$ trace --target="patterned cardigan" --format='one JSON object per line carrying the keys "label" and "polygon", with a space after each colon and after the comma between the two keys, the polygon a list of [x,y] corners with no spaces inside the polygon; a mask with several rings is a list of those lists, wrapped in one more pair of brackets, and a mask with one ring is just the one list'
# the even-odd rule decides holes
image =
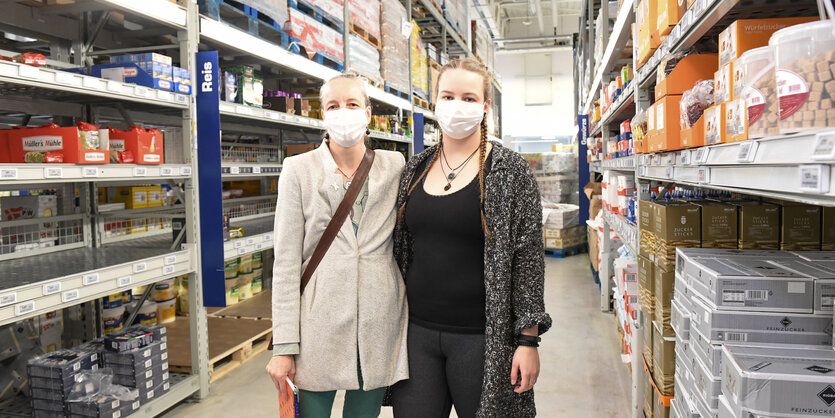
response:
{"label": "patterned cardigan", "polygon": [[[542,213],[539,189],[526,161],[517,153],[494,143],[491,168],[485,180],[485,216],[493,238],[485,241],[484,265],[486,294],[486,333],[484,378],[478,417],[510,417],[517,418],[534,417],[536,413],[533,390],[520,394],[514,392],[510,380],[513,356],[516,348],[515,337],[521,330],[538,325],[540,334],[548,330],[552,322],[544,307],[544,259],[542,235]],[[395,228],[394,247],[395,257],[405,278],[412,256],[412,240],[404,221]],[[406,201],[407,188],[421,163],[432,156],[438,146],[434,146],[414,157],[408,163],[401,179],[397,202],[398,208]]]}

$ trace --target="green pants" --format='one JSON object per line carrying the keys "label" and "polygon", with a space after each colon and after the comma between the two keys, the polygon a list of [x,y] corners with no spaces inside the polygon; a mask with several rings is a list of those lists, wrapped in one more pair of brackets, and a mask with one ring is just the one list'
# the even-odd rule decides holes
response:
{"label": "green pants", "polygon": [[[343,418],[375,418],[379,416],[386,388],[380,388],[367,391],[362,391],[363,381],[361,371],[358,364],[359,390],[346,390],[343,412]],[[336,391],[319,392],[299,390],[299,406],[300,418],[330,418]]]}

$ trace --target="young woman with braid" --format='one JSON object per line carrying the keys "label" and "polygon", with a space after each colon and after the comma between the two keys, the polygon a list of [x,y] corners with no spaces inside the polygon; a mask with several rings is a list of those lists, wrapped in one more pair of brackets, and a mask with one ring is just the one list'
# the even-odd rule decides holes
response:
{"label": "young woman with braid", "polygon": [[395,418],[448,416],[453,405],[459,417],[532,417],[536,414],[532,389],[539,372],[538,337],[550,327],[552,319],[545,313],[543,296],[544,272],[540,197],[536,182],[525,160],[515,152],[487,140],[486,112],[490,107],[491,75],[484,66],[473,60],[452,60],[441,69],[436,89],[436,115],[443,134],[440,144],[412,158],[402,175],[398,200],[398,222],[395,232],[395,256],[405,279],[409,309],[408,346],[410,379],[397,384],[391,389]]}

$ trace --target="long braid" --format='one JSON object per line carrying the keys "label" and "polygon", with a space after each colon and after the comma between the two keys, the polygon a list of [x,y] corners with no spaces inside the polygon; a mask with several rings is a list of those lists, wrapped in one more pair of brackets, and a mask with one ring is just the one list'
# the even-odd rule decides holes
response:
{"label": "long braid", "polygon": [[[398,222],[401,222],[404,218],[406,205],[408,201],[410,196],[417,186],[425,178],[432,166],[438,158],[442,151],[443,145],[443,140],[441,136],[440,142],[432,158],[429,162],[416,181],[413,182],[409,188],[405,199],[403,203],[398,210]],[[412,182],[412,179],[409,180]]]}
{"label": "long braid", "polygon": [[487,148],[487,140],[488,136],[487,131],[488,130],[486,116],[482,120],[480,128],[481,134],[479,149],[479,170],[478,174],[479,178],[480,194],[480,211],[483,230],[486,238],[490,239],[492,235],[489,229],[484,211],[485,191],[485,176],[484,171]]}

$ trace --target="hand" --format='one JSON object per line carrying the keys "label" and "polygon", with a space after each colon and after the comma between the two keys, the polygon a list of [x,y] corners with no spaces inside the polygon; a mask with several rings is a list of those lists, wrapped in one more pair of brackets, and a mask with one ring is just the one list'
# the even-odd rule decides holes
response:
{"label": "hand", "polygon": [[[537,380],[540,370],[540,361],[537,347],[519,346],[514,353],[512,364],[511,379],[511,384],[518,385],[513,391],[520,394],[533,388]],[[521,372],[521,378],[518,377]]]}
{"label": "hand", "polygon": [[291,381],[295,381],[295,363],[293,355],[280,355],[276,356],[273,356],[266,367],[266,370],[278,390],[281,397],[285,397],[287,389],[286,380],[288,377]]}

